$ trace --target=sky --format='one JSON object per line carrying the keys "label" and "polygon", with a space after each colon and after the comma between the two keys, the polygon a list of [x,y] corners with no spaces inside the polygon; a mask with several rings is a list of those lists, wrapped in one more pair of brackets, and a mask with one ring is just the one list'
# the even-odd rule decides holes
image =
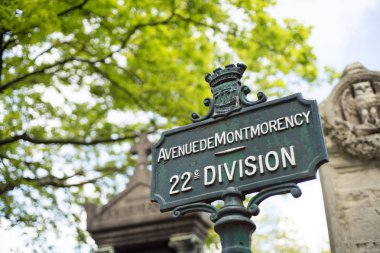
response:
{"label": "sky", "polygon": [[[346,65],[359,61],[366,67],[373,70],[380,70],[380,0],[278,0],[278,5],[270,11],[275,17],[282,18],[286,17],[295,18],[304,24],[314,27],[309,43],[314,47],[318,60],[318,66],[328,66],[342,72]],[[275,208],[290,220],[297,232],[297,239],[308,246],[310,250],[308,253],[320,253],[322,249],[328,249],[328,235],[321,188],[319,179],[299,184],[304,194],[298,199],[278,197],[273,197],[263,202],[261,209],[262,213],[271,208]],[[20,231],[6,231],[0,230],[0,252],[7,253],[18,244],[17,238]],[[305,98],[316,99],[320,102],[329,94],[333,86],[327,83],[313,89],[300,87]],[[70,247],[75,241],[68,239],[57,243],[63,252],[71,252]],[[257,223],[257,231],[261,224]]]}
{"label": "sky", "polygon": [[380,35],[379,18],[380,2],[377,0],[344,0],[280,0],[277,7],[273,10],[273,14],[278,17],[294,17],[304,24],[308,24],[314,27],[310,42],[314,47],[320,63],[340,68],[354,61],[359,61],[371,68],[379,67],[380,60],[379,55],[379,43]]}
{"label": "sky", "polygon": [[[380,71],[380,0],[278,0],[278,4],[271,12],[276,17],[282,18],[286,17],[295,18],[304,24],[313,26],[313,31],[310,38],[310,42],[318,59],[318,67],[329,66],[340,72],[349,64],[359,61],[368,69]],[[289,219],[297,233],[297,239],[309,247],[308,253],[320,253],[322,249],[328,249],[328,235],[321,187],[319,179],[299,184],[303,194],[299,199],[274,197],[263,202],[261,210],[265,213],[265,208],[277,208]],[[324,100],[334,86],[326,83],[312,89],[303,87],[301,91],[306,99],[317,99],[319,103]]]}
{"label": "sky", "polygon": [[[314,47],[314,51],[318,59],[318,66],[322,67],[327,66],[334,68],[341,73],[346,65],[359,61],[366,67],[373,70],[380,70],[380,1],[378,0],[278,0],[277,6],[270,11],[275,17],[282,18],[295,18],[302,23],[306,25],[311,25],[313,29],[309,42]],[[305,97],[317,99],[320,103],[328,95],[333,86],[326,83],[317,89],[310,90],[305,87],[303,91]]]}

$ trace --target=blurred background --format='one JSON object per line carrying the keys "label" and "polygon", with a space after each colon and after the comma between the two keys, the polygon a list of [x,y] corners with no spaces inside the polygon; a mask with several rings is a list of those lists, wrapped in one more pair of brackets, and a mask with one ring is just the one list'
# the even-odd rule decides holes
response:
{"label": "blurred background", "polygon": [[[131,146],[142,133],[147,133],[152,142],[157,141],[162,131],[190,123],[190,113],[198,111],[202,116],[208,111],[201,101],[212,94],[203,76],[218,66],[239,62],[245,63],[248,67],[243,83],[251,88],[253,101],[258,90],[264,91],[271,99],[301,91],[305,98],[321,101],[326,98],[346,65],[358,61],[371,70],[379,70],[380,64],[380,2],[375,0],[285,0],[274,1],[266,0],[187,1],[173,0],[152,1],[116,0],[4,0],[0,5],[0,252],[90,252],[97,247],[86,231],[86,218],[83,205],[88,202],[103,204],[125,188],[136,164],[136,157],[130,153]],[[319,180],[299,184],[304,194],[298,200],[287,196],[274,197],[262,203],[261,214],[254,219],[257,226],[253,241],[255,252],[329,252],[328,236],[322,196]],[[212,250],[218,242],[212,233],[208,245]]]}

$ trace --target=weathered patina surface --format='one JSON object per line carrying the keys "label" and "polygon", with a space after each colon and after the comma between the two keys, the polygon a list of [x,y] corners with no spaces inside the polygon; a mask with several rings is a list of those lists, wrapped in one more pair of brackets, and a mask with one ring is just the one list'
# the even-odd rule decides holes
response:
{"label": "weathered patina surface", "polygon": [[162,211],[169,210],[179,206],[197,202],[209,202],[216,199],[220,199],[227,187],[234,187],[244,194],[258,191],[271,186],[291,182],[296,183],[315,178],[316,169],[323,163],[327,161],[327,156],[316,102],[303,99],[301,94],[297,94],[267,102],[264,93],[258,93],[258,102],[249,102],[245,97],[249,91],[246,86],[241,86],[240,79],[246,67],[244,64],[228,65],[224,70],[220,68],[216,69],[213,74],[206,75],[206,81],[210,83],[214,98],[205,100],[205,104],[210,107],[209,113],[203,118],[196,114],[192,115],[193,124],[168,131],[163,133],[161,139],[152,147],[152,157],[153,171],[151,199],[159,203]]}

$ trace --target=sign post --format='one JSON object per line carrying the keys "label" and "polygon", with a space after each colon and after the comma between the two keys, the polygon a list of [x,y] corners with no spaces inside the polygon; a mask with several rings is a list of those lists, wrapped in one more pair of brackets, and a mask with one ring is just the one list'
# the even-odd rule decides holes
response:
{"label": "sign post", "polygon": [[[173,210],[173,217],[179,217],[189,212],[202,211],[211,213],[211,219],[215,224],[215,231],[220,235],[223,253],[251,252],[251,236],[256,228],[250,217],[259,213],[258,205],[268,197],[279,194],[289,193],[298,198],[302,193],[296,183],[314,179],[319,166],[328,160],[316,101],[304,100],[300,93],[268,102],[264,93],[258,92],[258,101],[250,102],[246,96],[250,91],[247,86],[242,86],[240,80],[246,68],[245,64],[229,64],[225,69],[217,68],[213,74],[206,74],[206,80],[212,89],[213,99],[208,98],[204,100],[204,104],[209,107],[209,111],[203,118],[194,112],[191,116],[192,124],[174,129],[163,133],[160,140],[152,147],[152,171],[151,200],[159,203],[161,211]],[[224,205],[219,211],[209,203],[218,199],[224,199]],[[250,201],[246,208],[243,204],[245,194],[258,192]]]}

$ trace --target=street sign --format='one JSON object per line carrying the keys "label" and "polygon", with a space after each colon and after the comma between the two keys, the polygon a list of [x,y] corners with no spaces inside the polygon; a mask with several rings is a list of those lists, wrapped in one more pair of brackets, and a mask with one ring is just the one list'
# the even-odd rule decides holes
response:
{"label": "street sign", "polygon": [[[315,178],[317,168],[328,160],[316,101],[303,99],[301,93],[282,98],[249,106],[240,93],[234,98],[242,103],[230,103],[228,99],[224,101],[224,105],[228,105],[230,110],[220,107],[223,103],[219,103],[219,109],[213,104],[209,105],[211,110],[220,109],[218,113],[212,112],[205,120],[199,120],[193,115],[195,123],[168,131],[163,133],[160,140],[152,147],[152,175],[151,200],[159,203],[161,211],[166,211],[177,207],[196,202],[210,202],[220,198],[227,187],[233,186],[244,194],[256,192],[268,187],[284,183],[292,182],[297,183]],[[231,74],[231,70],[227,69],[218,76]],[[225,79],[214,86],[226,84]],[[211,80],[215,80],[215,76],[211,76]],[[243,89],[243,85],[241,92],[246,93]]]}

